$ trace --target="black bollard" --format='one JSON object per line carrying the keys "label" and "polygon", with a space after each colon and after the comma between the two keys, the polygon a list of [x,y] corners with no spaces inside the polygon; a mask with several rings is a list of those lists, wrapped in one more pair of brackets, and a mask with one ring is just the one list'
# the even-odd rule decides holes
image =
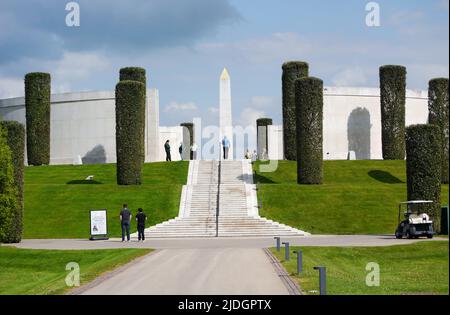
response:
{"label": "black bollard", "polygon": [[297,274],[300,274],[302,271],[303,270],[302,265],[302,251],[300,249],[297,251],[295,251],[293,252],[297,254]]}
{"label": "black bollard", "polygon": [[320,266],[314,267],[315,270],[319,270],[319,281],[320,291],[320,295],[326,295],[326,267]]}
{"label": "black bollard", "polygon": [[274,237],[274,238],[276,241],[276,247],[278,252],[282,251],[281,250],[281,238],[279,237]]}
{"label": "black bollard", "polygon": [[290,259],[290,255],[289,242],[284,242],[281,244],[285,245],[285,261],[289,261]]}

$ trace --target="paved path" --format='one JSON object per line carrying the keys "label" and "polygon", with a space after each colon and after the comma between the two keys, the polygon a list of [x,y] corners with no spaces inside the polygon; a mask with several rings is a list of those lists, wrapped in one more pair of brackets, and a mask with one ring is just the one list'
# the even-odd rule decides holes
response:
{"label": "paved path", "polygon": [[287,295],[289,292],[262,249],[241,249],[221,248],[219,249],[172,249],[160,250],[147,256],[143,259],[127,268],[123,271],[87,289],[82,294],[94,295],[101,294],[115,294],[119,295],[128,294],[164,295],[168,294],[181,295]]}
{"label": "paved path", "polygon": [[[285,295],[293,292],[292,285],[285,273],[277,267],[277,263],[268,258],[263,248],[275,246],[273,238],[266,238],[220,238],[198,239],[152,239],[142,243],[135,242],[123,243],[118,239],[113,239],[106,241],[93,241],[77,239],[24,240],[16,246],[20,248],[66,250],[81,249],[134,248],[153,248],[158,250],[149,255],[89,284],[76,291],[77,294],[141,294],[226,295]],[[291,245],[306,246],[386,246],[426,241],[430,240],[398,240],[388,235],[368,235],[334,236],[316,235],[307,237],[285,237],[282,241],[289,241]],[[449,240],[445,238],[436,238],[434,240]]]}
{"label": "paved path", "polygon": [[[143,243],[138,242],[135,240],[129,243],[121,243],[120,239],[111,239],[107,241],[90,241],[86,239],[49,239],[45,240],[39,239],[29,240],[25,240],[15,246],[19,248],[42,249],[98,249],[121,248],[143,248],[166,249],[191,249],[214,248],[261,248],[274,247],[275,245],[273,238],[266,238],[213,238],[181,239],[150,239]],[[367,247],[376,246],[388,246],[405,244],[409,244],[420,241],[431,241],[427,239],[413,240],[404,239],[398,240],[392,235],[352,235],[348,236],[326,235],[314,235],[307,237],[286,237],[281,239],[284,241],[289,241],[292,246],[334,246],[338,247],[361,246]],[[448,238],[434,238],[432,241],[441,240],[448,241]]]}

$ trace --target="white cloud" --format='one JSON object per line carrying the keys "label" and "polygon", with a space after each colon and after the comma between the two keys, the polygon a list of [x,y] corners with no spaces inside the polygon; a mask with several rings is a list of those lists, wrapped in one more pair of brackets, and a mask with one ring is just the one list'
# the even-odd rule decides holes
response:
{"label": "white cloud", "polygon": [[11,78],[0,78],[0,99],[18,97],[20,97],[24,95],[24,83],[23,79]]}
{"label": "white cloud", "polygon": [[338,73],[331,80],[334,86],[362,86],[366,85],[368,81],[367,76],[364,70],[360,67],[351,67],[353,68],[348,68]]}
{"label": "white cloud", "polygon": [[52,76],[57,80],[63,82],[68,81],[81,80],[89,77],[97,72],[106,70],[111,67],[111,63],[105,56],[91,52],[89,53],[65,52],[61,59],[48,63],[48,68],[54,69],[52,72]]}
{"label": "white cloud", "polygon": [[265,117],[265,112],[260,110],[249,107],[245,107],[241,112],[241,113],[238,119],[238,125],[243,126],[241,127],[245,128],[249,126],[253,126],[256,127],[256,120],[260,118]]}
{"label": "white cloud", "polygon": [[287,32],[283,33],[274,33],[265,37],[253,38],[225,43],[223,42],[201,43],[196,46],[196,50],[201,53],[217,56],[221,55],[225,58],[232,58],[236,61],[254,63],[258,64],[278,60],[297,58],[304,55],[312,50],[312,43],[305,38],[294,32]]}
{"label": "white cloud", "polygon": [[210,107],[207,109],[208,113],[215,115],[219,114],[220,111],[218,107]]}
{"label": "white cloud", "polygon": [[165,112],[176,111],[193,111],[198,109],[198,108],[195,103],[191,102],[184,103],[180,103],[173,101],[172,100],[165,108]]}
{"label": "white cloud", "polygon": [[273,97],[269,96],[253,96],[250,101],[251,106],[249,107],[255,107],[261,109],[271,108],[271,107],[275,105],[275,101]]}

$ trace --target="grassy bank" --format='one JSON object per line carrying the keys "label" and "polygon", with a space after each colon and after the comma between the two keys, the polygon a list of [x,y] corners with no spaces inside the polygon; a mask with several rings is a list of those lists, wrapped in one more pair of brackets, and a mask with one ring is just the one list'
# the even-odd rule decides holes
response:
{"label": "grassy bank", "polygon": [[[276,172],[270,173],[261,173],[257,163],[254,167],[256,174],[255,179],[259,186],[258,198],[262,203],[261,215],[271,219],[312,233],[337,234],[393,234],[397,224],[398,203],[406,200],[406,165],[404,161],[324,161],[324,185],[298,185],[296,181],[296,162],[280,161]],[[448,205],[449,196],[448,185],[442,185],[442,204]]]}
{"label": "grassy bank", "polygon": [[[186,182],[188,166],[188,162],[175,162],[171,163],[155,163],[145,164],[144,169],[143,184],[139,186],[117,186],[116,180],[115,164],[99,165],[27,167],[25,171],[25,199],[24,238],[89,238],[89,209],[108,209],[108,225],[110,236],[120,236],[120,228],[118,217],[122,204],[126,202],[135,214],[138,207],[142,207],[149,217],[147,224],[150,226],[172,218],[178,214],[179,202],[182,187]],[[91,182],[83,180],[90,175],[94,175],[94,180]],[[132,224],[133,231],[137,228]]]}
{"label": "grassy bank", "polygon": [[5,295],[17,294],[22,295],[36,294],[43,295],[64,293],[71,289],[66,285],[65,280],[70,271],[66,271],[66,265],[70,262],[75,262],[79,264],[80,270],[80,284],[83,285],[88,283],[103,273],[114,269],[150,252],[152,250],[144,249],[95,250],[71,251],[61,251],[39,250],[19,249],[8,247],[0,247],[0,290],[0,294]]}
{"label": "grassy bank", "polygon": [[[305,294],[316,294],[319,289],[319,282],[318,271],[313,270],[313,266],[327,266],[327,293],[333,295],[392,295],[415,294],[449,294],[449,253],[447,240],[437,242],[425,242],[409,245],[384,247],[358,248],[316,247],[302,247],[304,272],[299,277],[296,273],[297,268],[296,257],[291,255],[292,259],[288,262],[284,261],[284,248],[279,254],[275,249],[271,249],[286,269],[300,285]],[[370,287],[366,285],[366,276],[370,273],[366,269],[366,265],[371,262],[376,262],[380,268],[380,286]],[[299,248],[295,247],[290,250],[296,250]]]}

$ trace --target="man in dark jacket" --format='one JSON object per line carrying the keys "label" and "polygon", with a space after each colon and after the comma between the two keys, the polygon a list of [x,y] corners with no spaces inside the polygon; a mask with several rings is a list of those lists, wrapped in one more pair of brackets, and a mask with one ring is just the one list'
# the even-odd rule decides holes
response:
{"label": "man in dark jacket", "polygon": [[125,240],[125,233],[127,237],[127,241],[130,242],[130,223],[132,216],[131,212],[128,208],[126,203],[125,205],[124,203],[122,211],[120,213],[120,217],[122,232],[122,242],[126,241]]}
{"label": "man in dark jacket", "polygon": [[138,233],[138,241],[144,241],[145,239],[145,223],[147,219],[147,215],[144,213],[142,208],[140,208],[138,209],[138,213],[136,216],[137,227]]}
{"label": "man in dark jacket", "polygon": [[166,161],[171,161],[171,157],[170,148],[169,140],[167,140],[164,146],[164,147],[166,154]]}

